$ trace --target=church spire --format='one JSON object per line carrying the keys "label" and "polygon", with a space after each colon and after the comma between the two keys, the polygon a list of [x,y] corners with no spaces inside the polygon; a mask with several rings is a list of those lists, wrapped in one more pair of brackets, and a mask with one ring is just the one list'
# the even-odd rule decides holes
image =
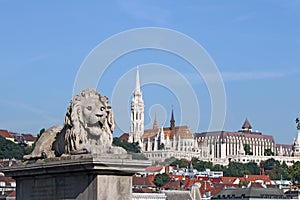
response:
{"label": "church spire", "polygon": [[175,126],[175,121],[174,117],[173,108],[172,109],[172,113],[170,123],[170,129],[172,130]]}
{"label": "church spire", "polygon": [[144,133],[144,102],[142,98],[142,92],[140,89],[139,70],[138,66],[136,69],[136,83],[132,98],[131,105],[131,121],[129,137],[128,141],[131,142],[139,142],[139,144],[142,150],[143,145],[142,140],[142,136]]}
{"label": "church spire", "polygon": [[155,117],[153,125],[153,129],[158,129],[158,126],[156,118],[156,114],[155,113]]}
{"label": "church spire", "polygon": [[139,68],[137,65],[136,70],[136,84],[134,93],[136,94],[136,95],[141,93],[140,86],[139,72]]}
{"label": "church spire", "polygon": [[242,132],[252,132],[252,127],[250,123],[246,117],[244,124],[242,126]]}

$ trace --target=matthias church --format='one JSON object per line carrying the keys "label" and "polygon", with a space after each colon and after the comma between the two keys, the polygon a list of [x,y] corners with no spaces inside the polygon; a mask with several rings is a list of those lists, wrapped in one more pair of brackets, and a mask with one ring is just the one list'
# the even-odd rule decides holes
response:
{"label": "matthias church", "polygon": [[167,158],[174,157],[179,159],[184,158],[190,160],[194,157],[204,161],[209,161],[215,164],[227,165],[231,161],[246,163],[251,161],[259,163],[270,158],[270,156],[275,159],[285,163],[290,166],[295,162],[300,160],[300,131],[298,131],[298,135],[293,144],[289,145],[276,143],[272,135],[265,135],[260,132],[253,131],[249,120],[245,119],[241,129],[235,132],[219,130],[221,131],[195,133],[191,133],[189,127],[185,125],[176,126],[173,109],[171,112],[170,123],[168,127],[159,127],[155,117],[152,129],[144,129],[144,103],[141,88],[140,90],[139,70],[137,67],[136,72],[136,84],[131,103],[131,114],[130,131],[128,137],[128,142],[138,142],[140,146],[142,153],[151,160],[155,162],[162,162]]}

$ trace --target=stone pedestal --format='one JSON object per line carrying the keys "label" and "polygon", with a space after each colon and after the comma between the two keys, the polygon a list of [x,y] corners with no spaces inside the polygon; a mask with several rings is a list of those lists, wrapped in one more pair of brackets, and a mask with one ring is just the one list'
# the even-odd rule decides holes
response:
{"label": "stone pedestal", "polygon": [[149,161],[133,160],[112,156],[108,157],[87,155],[78,155],[72,156],[41,160],[31,164],[29,163],[15,167],[7,168],[3,170],[6,176],[11,176],[16,180],[17,184],[16,192],[17,194],[17,200],[54,200],[63,199],[98,200],[131,200],[132,175],[137,171],[143,171],[145,167],[151,164]]}

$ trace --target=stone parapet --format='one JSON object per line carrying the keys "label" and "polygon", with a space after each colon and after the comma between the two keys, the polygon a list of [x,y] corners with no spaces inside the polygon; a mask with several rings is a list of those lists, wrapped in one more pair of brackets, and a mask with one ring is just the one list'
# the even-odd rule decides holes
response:
{"label": "stone parapet", "polygon": [[152,165],[149,161],[139,160],[132,160],[123,155],[118,156],[114,155],[101,156],[86,154],[84,155],[75,155],[63,157],[38,160],[34,163],[30,163],[28,162],[16,167],[6,168],[2,170],[7,176],[12,176],[17,182],[17,186],[16,191],[18,200],[26,199],[37,200],[43,199],[47,200],[66,199],[84,199],[95,200],[118,199],[122,199],[127,200],[131,199],[132,176],[135,172],[144,170],[146,166]]}

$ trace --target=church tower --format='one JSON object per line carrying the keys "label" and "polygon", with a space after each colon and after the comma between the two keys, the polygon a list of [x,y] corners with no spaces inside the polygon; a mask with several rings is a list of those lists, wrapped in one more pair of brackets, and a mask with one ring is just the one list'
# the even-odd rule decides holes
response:
{"label": "church tower", "polygon": [[299,157],[300,155],[300,121],[297,117],[296,121],[297,125],[297,129],[298,133],[297,137],[294,141],[293,148],[293,156],[295,156]]}
{"label": "church tower", "polygon": [[174,117],[173,108],[172,111],[170,123],[170,130],[174,129],[175,125],[175,121]]}
{"label": "church tower", "polygon": [[142,93],[140,89],[139,72],[138,66],[136,69],[136,84],[131,103],[131,121],[129,137],[129,142],[139,142],[140,147],[142,148],[142,143],[141,139],[144,132],[144,103],[142,97]]}

